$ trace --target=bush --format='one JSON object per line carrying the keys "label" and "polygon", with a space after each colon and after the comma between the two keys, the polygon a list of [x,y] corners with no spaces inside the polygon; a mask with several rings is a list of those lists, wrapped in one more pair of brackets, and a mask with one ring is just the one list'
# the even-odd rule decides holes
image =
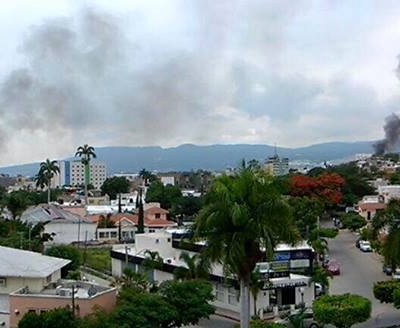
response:
{"label": "bush", "polygon": [[398,289],[400,289],[400,281],[394,280],[387,280],[389,281],[384,281],[376,282],[373,287],[373,292],[375,297],[383,303],[390,303],[394,302],[394,291]]}
{"label": "bush", "polygon": [[348,328],[357,323],[363,322],[369,319],[371,314],[371,303],[368,299],[361,296],[349,294],[342,295],[326,295],[315,301],[313,305],[314,318],[319,322],[326,324],[332,324],[339,328]]}
{"label": "bush", "polygon": [[400,307],[400,288],[393,290],[393,297],[394,305],[398,310]]}

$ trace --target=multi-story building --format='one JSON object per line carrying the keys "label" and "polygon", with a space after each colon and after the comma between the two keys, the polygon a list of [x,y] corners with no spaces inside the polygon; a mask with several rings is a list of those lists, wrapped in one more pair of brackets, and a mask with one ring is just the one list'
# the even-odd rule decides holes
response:
{"label": "multi-story building", "polygon": [[[261,262],[256,265],[266,281],[257,296],[256,313],[262,312],[267,317],[278,315],[279,308],[294,306],[304,303],[309,307],[315,297],[314,284],[311,277],[314,263],[314,250],[305,243],[294,246],[281,244],[276,247],[274,257],[271,262]],[[124,269],[129,268],[137,272],[147,272],[149,279],[162,283],[163,281],[173,279],[173,274],[176,268],[181,267],[187,268],[187,264],[179,258],[184,251],[192,256],[202,251],[205,246],[204,242],[192,243],[188,240],[184,239],[190,232],[186,230],[175,229],[152,233],[139,234],[135,236],[135,244],[128,247],[124,245],[117,245],[111,253],[112,263],[112,274],[117,277],[122,276]],[[209,279],[213,286],[215,297],[213,303],[218,313],[238,317],[240,312],[239,285],[237,279],[233,276],[226,277],[222,264],[214,263]],[[157,251],[163,259],[162,267],[148,271],[144,269],[142,263],[146,256],[146,250]]]}
{"label": "multi-story building", "polygon": [[273,176],[278,176],[285,175],[289,173],[289,159],[287,158],[281,158],[276,154],[273,156],[268,158],[265,163],[264,166],[264,170]]}
{"label": "multi-story building", "polygon": [[[52,180],[52,187],[73,186],[80,186],[84,184],[85,178],[85,168],[81,161],[78,160],[74,161],[59,161],[58,164],[60,171]],[[107,177],[106,164],[103,162],[91,161],[89,167],[89,183],[93,185],[95,189],[100,189]]]}

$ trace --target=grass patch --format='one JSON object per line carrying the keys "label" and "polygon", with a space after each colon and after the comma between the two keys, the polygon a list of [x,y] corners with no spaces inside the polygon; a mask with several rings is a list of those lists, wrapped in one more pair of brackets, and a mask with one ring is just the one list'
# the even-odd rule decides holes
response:
{"label": "grass patch", "polygon": [[[93,248],[89,249],[89,247],[86,251],[86,256],[85,265],[95,270],[108,273],[111,272],[111,263],[110,248]],[[84,252],[83,249],[82,252]]]}

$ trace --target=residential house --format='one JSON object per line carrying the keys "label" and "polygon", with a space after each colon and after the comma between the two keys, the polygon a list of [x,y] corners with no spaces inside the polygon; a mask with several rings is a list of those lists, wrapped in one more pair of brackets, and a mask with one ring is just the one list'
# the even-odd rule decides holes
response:
{"label": "residential house", "polygon": [[388,206],[384,203],[384,199],[383,196],[373,195],[369,195],[371,196],[364,196],[360,202],[359,200],[358,207],[358,213],[367,220],[369,221],[374,218],[377,212],[384,210]]}
{"label": "residential house", "polygon": [[383,196],[384,201],[385,203],[389,203],[390,200],[395,199],[400,199],[400,185],[387,185],[385,186],[379,186],[378,189],[378,194],[382,196]]}
{"label": "residential house", "polygon": [[78,215],[65,210],[61,206],[50,204],[44,204],[28,208],[21,216],[21,221],[33,226],[39,223],[44,223],[44,232],[52,235],[52,241],[47,243],[54,244],[69,244],[75,242],[80,242],[94,240],[96,237],[96,231],[97,225],[86,219]]}

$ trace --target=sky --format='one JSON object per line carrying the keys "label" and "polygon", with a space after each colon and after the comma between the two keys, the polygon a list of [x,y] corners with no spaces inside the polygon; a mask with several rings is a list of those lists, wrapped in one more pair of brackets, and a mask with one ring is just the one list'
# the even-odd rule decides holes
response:
{"label": "sky", "polygon": [[140,1],[130,0],[62,1],[1,0],[0,37],[2,44],[0,55],[0,161],[2,166],[71,156],[78,146],[87,143],[96,147],[111,146],[151,146],[173,147],[186,143],[203,145],[240,143],[277,145],[284,147],[295,147],[331,141],[360,141],[382,139],[385,116],[400,112],[400,82],[398,76],[400,45],[400,1],[279,0],[162,0]]}

